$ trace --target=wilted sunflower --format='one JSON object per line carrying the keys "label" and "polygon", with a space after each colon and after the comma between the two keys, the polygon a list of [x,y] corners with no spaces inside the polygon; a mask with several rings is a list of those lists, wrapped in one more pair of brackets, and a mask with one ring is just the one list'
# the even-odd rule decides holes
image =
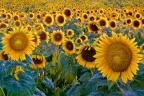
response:
{"label": "wilted sunflower", "polygon": [[41,40],[45,40],[48,44],[49,38],[49,32],[43,31],[39,32],[38,33],[38,34]]}
{"label": "wilted sunflower", "polygon": [[64,14],[57,14],[55,18],[55,21],[58,26],[63,26],[66,22],[66,18]]}
{"label": "wilted sunflower", "polygon": [[82,46],[78,47],[78,53],[77,51],[78,56],[76,58],[80,65],[84,66],[88,68],[95,68],[96,66],[95,62],[96,58],[94,57],[93,57],[96,53],[96,52],[95,48],[94,48],[89,45],[80,45]]}
{"label": "wilted sunflower", "polygon": [[23,68],[20,66],[16,66],[16,68],[14,72],[14,76],[16,80],[19,80],[19,77],[18,76],[19,72],[24,72]]}
{"label": "wilted sunflower", "polygon": [[52,26],[54,24],[54,20],[53,15],[49,14],[46,14],[44,18],[43,19],[44,24],[48,26]]}
{"label": "wilted sunflower", "polygon": [[3,53],[5,52],[3,51],[1,51],[0,54],[0,60],[8,60],[8,55]]}
{"label": "wilted sunflower", "polygon": [[97,54],[93,57],[97,58],[95,64],[96,62],[96,67],[101,71],[102,75],[103,76],[105,77],[106,76],[108,80],[110,80],[114,82],[116,82],[118,79],[120,77],[124,83],[127,83],[128,79],[131,80],[133,79],[134,75],[138,74],[137,73],[137,70],[139,70],[138,65],[139,60],[141,60],[141,57],[139,53],[138,55],[139,50],[136,45],[138,43],[134,42],[135,38],[134,38],[131,40],[121,34],[117,35],[116,33],[112,32],[112,37],[108,37],[106,34],[104,34],[100,36],[100,40],[98,46],[100,46],[96,48],[97,52]]}
{"label": "wilted sunflower", "polygon": [[30,64],[29,66],[34,69],[46,68],[45,67],[46,60],[45,57],[42,55],[32,55],[32,57],[34,64]]}
{"label": "wilted sunflower", "polygon": [[23,28],[19,29],[21,30],[13,30],[15,31],[8,33],[10,34],[5,34],[5,35],[2,39],[2,43],[4,44],[3,48],[4,54],[8,54],[9,57],[13,60],[18,61],[20,58],[20,60],[24,60],[26,59],[25,54],[29,55],[31,54],[33,49],[35,48],[34,46],[34,42],[32,40],[34,39],[32,34],[27,33],[27,31]]}
{"label": "wilted sunflower", "polygon": [[75,53],[75,45],[73,41],[71,40],[66,40],[62,43],[63,49],[66,53],[71,54]]}
{"label": "wilted sunflower", "polygon": [[52,42],[56,45],[61,45],[61,44],[64,40],[65,39],[65,35],[64,32],[63,32],[60,30],[56,31],[53,31],[53,33],[51,33],[51,38]]}
{"label": "wilted sunflower", "polygon": [[74,33],[75,32],[71,29],[68,29],[66,33],[67,37],[69,38],[73,37]]}
{"label": "wilted sunflower", "polygon": [[94,32],[100,34],[101,30],[102,29],[98,26],[97,26],[96,22],[90,21],[88,24],[88,32]]}

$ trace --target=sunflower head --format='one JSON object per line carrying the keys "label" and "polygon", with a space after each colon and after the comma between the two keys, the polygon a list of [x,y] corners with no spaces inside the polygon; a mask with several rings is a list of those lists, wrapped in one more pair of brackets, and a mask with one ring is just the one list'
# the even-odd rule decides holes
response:
{"label": "sunflower head", "polygon": [[101,29],[98,25],[97,26],[95,22],[91,21],[88,23],[88,32],[94,32],[100,34],[101,30]]}
{"label": "sunflower head", "polygon": [[55,21],[58,26],[63,26],[66,22],[66,18],[64,14],[57,14],[55,18]]}
{"label": "sunflower head", "polygon": [[14,76],[16,80],[19,80],[19,77],[18,76],[19,72],[24,72],[23,68],[20,66],[16,66],[16,68],[14,72]]}
{"label": "sunflower head", "polygon": [[74,31],[72,29],[68,29],[66,33],[66,34],[68,38],[72,38],[74,34]]}
{"label": "sunflower head", "polygon": [[108,80],[113,80],[111,81],[115,82],[119,79],[117,78],[121,78],[124,83],[126,83],[128,79],[131,80],[133,79],[135,73],[135,75],[137,74],[137,70],[139,70],[138,66],[137,62],[138,63],[141,58],[142,57],[138,54],[139,50],[136,45],[136,42],[133,41],[136,39],[133,39],[131,40],[121,34],[117,35],[116,33],[112,32],[112,37],[109,37],[105,34],[104,34],[100,36],[100,40],[97,49],[96,47],[97,53],[94,57],[97,58],[95,64],[96,62],[96,67],[101,71],[102,75],[107,77]]}
{"label": "sunflower head", "polygon": [[63,49],[66,53],[71,54],[75,53],[75,45],[73,41],[71,40],[66,40],[62,43]]}
{"label": "sunflower head", "polygon": [[0,60],[8,60],[8,55],[3,52],[5,51],[1,51],[0,54]]}
{"label": "sunflower head", "polygon": [[40,31],[42,32],[38,32],[38,34],[41,40],[45,40],[48,44],[49,38],[49,33],[45,31]]}
{"label": "sunflower head", "polygon": [[48,26],[52,26],[54,22],[54,20],[53,15],[48,14],[47,13],[43,19],[44,24]]}
{"label": "sunflower head", "polygon": [[81,35],[80,37],[82,41],[82,42],[86,42],[88,40],[88,36],[85,35]]}
{"label": "sunflower head", "polygon": [[65,18],[72,19],[73,14],[72,13],[70,9],[69,8],[65,8],[63,12],[63,14],[67,17]]}
{"label": "sunflower head", "polygon": [[34,69],[46,68],[45,67],[46,60],[44,56],[42,55],[34,54],[36,55],[32,55],[32,57],[34,64],[30,64],[29,66]]}
{"label": "sunflower head", "polygon": [[132,21],[132,25],[134,29],[137,29],[141,28],[141,24],[142,25],[140,20],[139,19],[135,19]]}
{"label": "sunflower head", "polygon": [[77,42],[78,44],[83,42],[81,38],[76,38],[75,40],[76,44]]}
{"label": "sunflower head", "polygon": [[65,37],[64,32],[60,31],[62,30],[56,30],[58,31],[53,31],[53,33],[51,33],[51,38],[53,43],[57,45],[62,45],[60,44],[64,41]]}
{"label": "sunflower head", "polygon": [[144,52],[144,45],[143,43],[140,47],[141,52]]}
{"label": "sunflower head", "polygon": [[5,35],[2,39],[2,43],[4,44],[3,48],[3,52],[4,50],[5,54],[8,54],[11,59],[17,61],[20,59],[21,60],[25,60],[25,54],[29,55],[30,53],[31,55],[33,48],[34,50],[34,42],[32,40],[34,39],[32,34],[27,33],[27,31],[23,28],[22,27],[19,31],[18,29],[13,31],[8,34]]}
{"label": "sunflower head", "polygon": [[96,53],[96,52],[95,48],[89,45],[80,45],[82,46],[78,47],[78,53],[77,51],[78,56],[76,58],[80,65],[84,66],[88,68],[95,68],[96,66],[95,62],[96,58],[94,57],[93,57]]}

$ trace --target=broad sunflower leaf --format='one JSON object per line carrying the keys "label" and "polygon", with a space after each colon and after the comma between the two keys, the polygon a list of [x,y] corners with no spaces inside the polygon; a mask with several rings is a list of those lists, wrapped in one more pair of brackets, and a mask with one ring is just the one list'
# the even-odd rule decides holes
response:
{"label": "broad sunflower leaf", "polygon": [[68,58],[63,55],[60,56],[60,61],[62,65],[62,66],[64,69],[68,67]]}
{"label": "broad sunflower leaf", "polygon": [[99,91],[95,91],[91,93],[87,96],[103,96],[105,94],[103,94]]}
{"label": "broad sunflower leaf", "polygon": [[36,89],[33,95],[31,96],[47,96],[43,93],[45,92],[43,92],[37,88]]}
{"label": "broad sunflower leaf", "polygon": [[108,81],[107,84],[108,82],[108,90],[112,89],[110,88],[116,83],[114,82]]}
{"label": "broad sunflower leaf", "polygon": [[50,88],[54,88],[54,85],[52,81],[47,77],[46,77],[44,81],[43,79],[43,82],[46,86]]}
{"label": "broad sunflower leaf", "polygon": [[10,93],[11,95],[12,96],[30,96],[34,93],[35,89],[35,83],[32,77],[29,75],[23,72],[21,72],[18,74],[19,80],[18,81],[14,79],[14,77],[10,75],[9,76],[4,78],[3,82],[3,86],[7,89],[9,95]]}

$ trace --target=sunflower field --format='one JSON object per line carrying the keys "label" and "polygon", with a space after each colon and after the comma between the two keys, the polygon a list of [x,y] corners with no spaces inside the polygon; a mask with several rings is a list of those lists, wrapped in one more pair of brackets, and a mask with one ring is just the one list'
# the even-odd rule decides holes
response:
{"label": "sunflower field", "polygon": [[1,0],[0,5],[0,96],[144,96],[144,24],[144,0]]}

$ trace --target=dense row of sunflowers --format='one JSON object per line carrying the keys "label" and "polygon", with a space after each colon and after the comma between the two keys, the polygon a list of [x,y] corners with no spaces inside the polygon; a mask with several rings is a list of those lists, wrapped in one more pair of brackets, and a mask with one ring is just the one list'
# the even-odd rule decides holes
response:
{"label": "dense row of sunflowers", "polygon": [[[140,8],[141,4],[139,4],[139,7],[126,8],[109,8],[111,7],[103,8],[95,8],[94,4],[99,4],[99,2],[89,2],[86,0],[87,4],[85,4],[80,1],[75,1],[77,3],[72,3],[74,0],[67,2],[67,4],[74,4],[65,7],[60,5],[59,7],[53,8],[53,1],[33,1],[32,0],[33,4],[28,1],[23,1],[22,5],[23,4],[27,4],[27,7],[18,7],[17,5],[22,3],[18,3],[14,0],[16,4],[12,6],[9,2],[1,4],[0,13],[0,28],[1,44],[0,59],[2,62],[0,67],[1,77],[1,86],[2,90],[8,90],[4,94],[23,96],[33,95],[35,91],[36,95],[36,90],[34,89],[33,93],[23,93],[13,92],[11,88],[16,88],[6,86],[5,80],[8,80],[7,77],[11,76],[15,82],[21,82],[21,74],[24,73],[30,74],[32,72],[36,72],[36,76],[34,79],[34,84],[38,79],[40,83],[46,78],[47,82],[50,83],[53,89],[53,82],[56,87],[53,93],[61,94],[58,88],[64,88],[64,91],[67,87],[67,83],[73,84],[79,81],[82,76],[82,74],[78,76],[78,72],[73,72],[74,68],[85,68],[93,73],[91,76],[100,72],[104,79],[106,76],[106,80],[112,84],[116,83],[119,86],[117,82],[123,82],[123,84],[129,84],[129,81],[135,80],[135,75],[138,75],[139,66],[144,63],[144,30],[143,32],[144,24],[144,9]],[[48,96],[52,93],[45,91],[51,89],[47,88],[43,92]],[[73,87],[66,89],[69,93],[64,92],[68,95],[73,96],[68,90]],[[88,8],[85,8],[87,5],[90,4],[94,5]],[[10,61],[13,65],[6,67]],[[82,3],[81,8],[76,4]],[[63,80],[65,77],[68,81]],[[77,96],[81,96],[83,93],[80,95],[74,95]],[[65,3],[67,1],[60,1]],[[8,70],[12,72],[7,73]],[[5,69],[6,72],[2,73]],[[64,74],[63,78],[60,77]],[[36,86],[40,88],[38,84]],[[131,2],[131,6],[133,6]],[[76,8],[72,6],[76,6]],[[5,76],[1,75],[4,74]]]}

